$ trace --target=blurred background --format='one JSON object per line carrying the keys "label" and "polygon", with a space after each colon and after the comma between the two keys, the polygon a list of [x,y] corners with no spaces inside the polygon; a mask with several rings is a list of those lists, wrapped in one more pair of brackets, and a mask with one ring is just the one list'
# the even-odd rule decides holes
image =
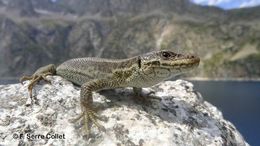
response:
{"label": "blurred background", "polygon": [[198,69],[181,76],[194,83],[194,88],[203,94],[204,99],[217,106],[223,113],[224,117],[232,122],[242,134],[247,142],[252,145],[260,145],[258,133],[260,132],[260,119],[259,115],[260,109],[260,8],[260,0],[0,0],[0,84],[17,83],[20,76],[32,74],[37,68],[50,63],[59,64],[71,58],[94,56],[108,58],[126,58],[150,51],[164,49],[170,50],[180,53],[192,53],[198,55],[202,60]]}

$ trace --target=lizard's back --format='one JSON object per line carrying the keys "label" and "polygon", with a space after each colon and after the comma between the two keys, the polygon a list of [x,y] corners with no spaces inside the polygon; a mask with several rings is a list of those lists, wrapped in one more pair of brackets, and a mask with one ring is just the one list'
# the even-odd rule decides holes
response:
{"label": "lizard's back", "polygon": [[116,69],[124,68],[130,66],[134,63],[136,59],[135,58],[125,59],[119,59],[115,60],[111,59],[106,59],[87,57],[89,58],[78,58],[69,60],[65,62],[58,66],[56,70],[56,74],[78,85],[82,85],[82,84],[91,80],[103,78],[105,78],[112,75],[113,71]]}

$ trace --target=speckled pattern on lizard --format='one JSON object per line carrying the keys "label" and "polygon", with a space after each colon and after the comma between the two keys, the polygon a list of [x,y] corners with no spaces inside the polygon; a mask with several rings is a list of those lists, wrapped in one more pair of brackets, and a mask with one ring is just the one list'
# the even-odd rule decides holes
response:
{"label": "speckled pattern on lizard", "polygon": [[81,86],[80,97],[80,101],[82,113],[75,121],[83,118],[87,136],[90,132],[89,125],[92,121],[100,130],[105,131],[105,128],[97,121],[98,115],[93,109],[93,103],[92,92],[105,89],[111,89],[123,87],[133,87],[134,92],[138,94],[142,91],[142,87],[150,87],[160,82],[171,78],[177,75],[192,69],[198,66],[200,61],[199,57],[192,55],[188,55],[178,54],[171,51],[162,50],[164,51],[156,51],[126,59],[114,59],[92,58],[91,57],[85,58],[77,58],[69,60],[56,67],[52,64],[40,68],[31,76],[23,76],[20,80],[21,83],[26,80],[31,80],[28,87],[31,99],[32,97],[32,91],[35,84],[41,80],[44,80],[50,83],[50,81],[45,77],[48,75],[58,75],[68,80],[77,85]]}

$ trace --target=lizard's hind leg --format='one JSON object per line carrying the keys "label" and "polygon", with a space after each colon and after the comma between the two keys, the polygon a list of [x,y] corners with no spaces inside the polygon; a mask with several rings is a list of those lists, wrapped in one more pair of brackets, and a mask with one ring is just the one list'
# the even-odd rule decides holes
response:
{"label": "lizard's hind leg", "polygon": [[33,77],[31,76],[22,76],[19,81],[20,81],[20,82],[22,85],[24,81],[33,79]]}
{"label": "lizard's hind leg", "polygon": [[32,90],[34,85],[39,81],[41,77],[39,76],[34,76],[32,81],[30,81],[28,88],[30,97],[32,100]]}
{"label": "lizard's hind leg", "polygon": [[24,76],[20,78],[20,81],[21,83],[26,80],[31,80],[28,86],[28,89],[30,94],[30,98],[32,98],[32,90],[36,83],[37,83],[41,80],[44,80],[49,83],[51,82],[47,79],[46,78],[47,75],[54,75],[56,73],[56,69],[54,65],[52,64],[48,64],[50,65],[44,66],[42,67],[37,70],[36,71],[33,75],[29,76]]}
{"label": "lizard's hind leg", "polygon": [[134,96],[134,100],[136,100],[138,102],[145,103],[149,103],[149,105],[151,101],[149,100],[152,99],[160,100],[162,99],[152,94],[156,93],[154,91],[150,91],[142,92],[142,88],[134,87],[133,88]]}

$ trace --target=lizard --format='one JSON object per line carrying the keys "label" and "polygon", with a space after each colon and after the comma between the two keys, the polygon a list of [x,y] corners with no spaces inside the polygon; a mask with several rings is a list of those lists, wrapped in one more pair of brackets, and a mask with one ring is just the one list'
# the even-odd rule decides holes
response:
{"label": "lizard", "polygon": [[192,69],[198,66],[200,61],[199,57],[192,55],[185,55],[166,50],[162,50],[160,51],[155,51],[133,57],[126,59],[110,59],[89,57],[83,58],[76,58],[68,60],[56,67],[53,63],[42,67],[35,71],[34,75],[28,76],[23,76],[19,79],[21,83],[26,80],[31,80],[28,86],[29,95],[32,99],[32,91],[37,82],[44,80],[50,83],[46,76],[51,75],[58,75],[68,80],[77,85],[81,86],[80,95],[80,103],[82,112],[79,117],[74,120],[76,121],[82,118],[88,135],[90,130],[90,121],[101,130],[106,130],[97,120],[99,115],[93,110],[93,101],[92,92],[107,89],[111,89],[125,87],[133,87],[134,93],[140,93],[143,87],[149,87],[187,71]]}

